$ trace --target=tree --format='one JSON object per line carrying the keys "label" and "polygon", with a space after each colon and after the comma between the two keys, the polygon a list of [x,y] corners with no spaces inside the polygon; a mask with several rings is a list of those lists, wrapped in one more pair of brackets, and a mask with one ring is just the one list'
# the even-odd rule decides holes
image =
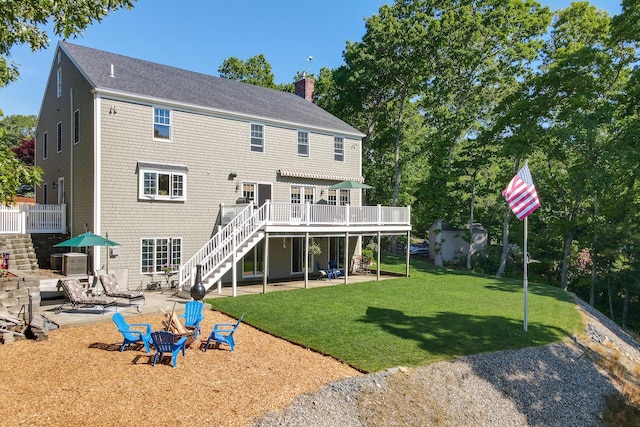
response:
{"label": "tree", "polygon": [[35,162],[35,140],[33,136],[27,138],[23,138],[19,146],[12,148],[13,153],[17,156],[18,159],[28,166],[34,166]]}
{"label": "tree", "polygon": [[220,77],[243,82],[259,86],[270,88],[275,88],[274,77],[271,66],[262,53],[243,61],[235,57],[231,57],[225,60],[218,70]]}
{"label": "tree", "polygon": [[[14,46],[28,44],[32,51],[46,48],[50,42],[45,26],[52,20],[54,33],[65,39],[79,34],[95,21],[99,21],[113,11],[132,8],[135,0],[67,0],[55,1],[7,0],[0,3],[0,72],[0,88],[18,79],[19,75],[18,65],[10,61],[11,51]],[[29,122],[31,116],[15,116],[4,120],[0,127],[0,147],[0,202],[11,203],[18,187],[26,182],[35,186],[40,184],[42,171],[36,167],[28,167],[9,149],[19,144],[22,138],[28,136],[25,131],[29,126],[15,126],[5,121],[14,119],[18,122]],[[22,134],[17,140],[15,132],[16,128]]]}
{"label": "tree", "polygon": [[132,8],[135,0],[72,0],[50,1],[16,0],[0,1],[0,19],[2,23],[0,27],[0,87],[4,87],[9,83],[18,79],[19,73],[18,65],[10,61],[11,49],[17,45],[28,44],[32,51],[43,49],[49,45],[49,39],[45,27],[49,21],[53,19],[53,29],[55,34],[65,39],[76,35],[84,30],[95,21],[100,21],[112,11]]}
{"label": "tree", "polygon": [[[515,83],[528,73],[531,62],[535,60],[550,17],[549,9],[531,0],[509,1],[503,0],[447,1],[420,1],[424,11],[432,16],[433,22],[428,27],[427,38],[431,44],[433,73],[424,82],[420,101],[429,135],[423,151],[429,154],[430,173],[421,187],[420,197],[431,202],[424,211],[416,213],[424,222],[437,224],[436,230],[442,229],[443,220],[454,220],[461,194],[455,190],[456,182],[465,172],[456,168],[456,158],[470,147],[487,156],[491,151],[478,146],[473,135],[484,130],[493,120],[499,102],[515,89]],[[435,251],[435,264],[441,266],[442,259],[439,253],[440,233],[436,231],[436,242],[430,242]]]}
{"label": "tree", "polygon": [[14,115],[5,117],[0,120],[0,127],[6,130],[0,142],[10,147],[15,147],[19,145],[24,138],[30,139],[34,137],[37,123],[37,117],[34,115]]}

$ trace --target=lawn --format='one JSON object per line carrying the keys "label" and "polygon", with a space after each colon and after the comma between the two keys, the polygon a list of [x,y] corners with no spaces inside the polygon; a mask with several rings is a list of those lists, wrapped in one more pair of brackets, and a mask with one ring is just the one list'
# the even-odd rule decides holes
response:
{"label": "lawn", "polygon": [[[521,281],[469,274],[434,267],[424,262],[411,259],[411,277],[401,277],[385,281],[296,290],[238,297],[207,300],[214,309],[236,317],[245,312],[246,322],[264,331],[331,356],[365,372],[372,372],[395,366],[419,366],[464,355],[541,345],[557,341],[579,330],[582,324],[569,295],[557,288],[529,283],[528,332],[523,329],[524,297]],[[386,255],[382,262],[384,271],[404,271],[403,261]]]}

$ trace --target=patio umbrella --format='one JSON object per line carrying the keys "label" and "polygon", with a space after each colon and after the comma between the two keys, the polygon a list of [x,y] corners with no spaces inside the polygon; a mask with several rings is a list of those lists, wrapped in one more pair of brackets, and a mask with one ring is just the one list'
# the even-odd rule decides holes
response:
{"label": "patio umbrella", "polygon": [[[90,232],[86,232],[67,240],[54,245],[54,247],[82,247],[105,246],[120,246],[120,244],[103,237]],[[107,274],[108,272],[108,261],[109,257],[107,254]]]}
{"label": "patio umbrella", "polygon": [[375,187],[356,181],[352,180],[346,180],[333,185],[328,187],[328,189],[371,189]]}

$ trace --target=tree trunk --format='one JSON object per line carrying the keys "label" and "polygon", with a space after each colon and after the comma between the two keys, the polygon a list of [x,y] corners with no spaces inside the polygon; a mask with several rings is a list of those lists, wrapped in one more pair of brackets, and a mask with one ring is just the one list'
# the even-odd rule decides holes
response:
{"label": "tree trunk", "polygon": [[612,291],[611,284],[610,280],[607,281],[608,297],[609,307],[610,313],[610,317],[612,321],[616,321],[614,319],[614,314],[612,300]]}
{"label": "tree trunk", "polygon": [[471,265],[472,251],[472,247],[474,239],[473,229],[474,223],[474,205],[475,201],[476,181],[476,175],[474,172],[472,187],[472,192],[470,204],[470,209],[469,232],[469,246],[467,256],[467,260],[466,267],[469,271],[472,267]]}
{"label": "tree trunk", "polygon": [[[595,252],[597,247],[598,234],[597,233],[597,227],[594,228],[594,233],[592,249],[593,253],[590,253],[591,257],[592,266],[591,267],[591,278],[589,300],[589,304],[593,307],[595,303],[595,289],[597,277],[596,266],[595,260],[596,260]],[[597,191],[594,195],[594,222],[597,222],[598,218],[598,202]]]}
{"label": "tree trunk", "polygon": [[573,236],[571,231],[567,231],[565,237],[564,248],[564,252],[561,270],[561,289],[566,291],[568,287],[568,275],[569,261],[571,250],[571,245],[573,240]]}
{"label": "tree trunk", "polygon": [[[435,253],[434,260],[434,265],[439,267],[443,267],[443,262],[441,250],[442,246],[442,233],[441,233],[443,221],[441,217],[435,221],[435,242],[434,249]],[[431,250],[431,246],[429,249]]]}
{"label": "tree trunk", "polygon": [[504,217],[503,226],[503,245],[501,258],[499,268],[496,274],[497,277],[502,277],[504,273],[506,266],[506,262],[508,253],[509,237],[509,222],[510,208],[507,206]]}
{"label": "tree trunk", "polygon": [[622,326],[625,330],[627,327],[628,312],[629,306],[629,286],[626,282],[625,285],[623,289],[624,293],[623,305],[622,322]]}

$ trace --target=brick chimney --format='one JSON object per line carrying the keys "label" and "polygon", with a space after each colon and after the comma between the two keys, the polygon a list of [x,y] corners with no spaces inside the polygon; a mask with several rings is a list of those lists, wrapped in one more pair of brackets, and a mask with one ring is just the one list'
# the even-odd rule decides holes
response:
{"label": "brick chimney", "polygon": [[306,72],[303,72],[301,79],[295,82],[295,94],[301,97],[310,102],[313,102],[314,88],[315,83],[313,79],[308,77],[307,76]]}

